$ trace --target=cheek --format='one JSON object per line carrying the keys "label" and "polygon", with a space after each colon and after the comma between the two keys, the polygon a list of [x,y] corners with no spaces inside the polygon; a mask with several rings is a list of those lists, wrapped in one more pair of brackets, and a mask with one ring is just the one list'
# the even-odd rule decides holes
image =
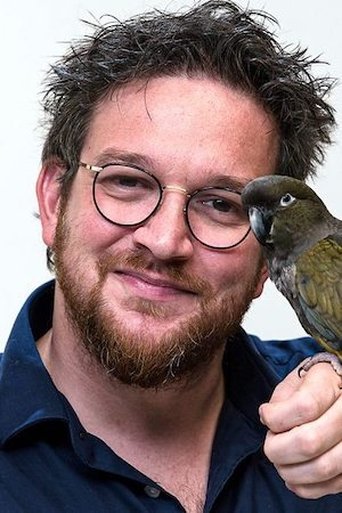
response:
{"label": "cheek", "polygon": [[127,229],[110,223],[99,215],[94,206],[91,205],[90,207],[81,211],[68,211],[68,223],[71,228],[71,243],[76,251],[97,255],[101,254],[113,245],[117,248],[117,244],[125,238],[131,232]]}
{"label": "cheek", "polygon": [[206,279],[212,284],[216,291],[222,291],[227,292],[227,289],[236,288],[254,281],[260,267],[260,263],[261,253],[257,243],[253,243],[243,245],[226,252],[218,253],[211,255],[206,264]]}

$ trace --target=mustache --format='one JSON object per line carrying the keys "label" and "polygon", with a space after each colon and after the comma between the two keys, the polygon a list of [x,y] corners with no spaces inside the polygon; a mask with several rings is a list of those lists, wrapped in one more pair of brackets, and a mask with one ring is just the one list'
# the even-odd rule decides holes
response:
{"label": "mustache", "polygon": [[140,272],[148,271],[153,272],[159,275],[161,279],[169,279],[181,288],[188,289],[197,294],[210,297],[213,297],[213,291],[211,286],[207,281],[200,277],[186,271],[184,263],[177,262],[163,263],[154,261],[146,255],[145,251],[133,250],[127,250],[124,252],[117,252],[110,254],[105,254],[99,258],[98,269],[101,279],[104,280],[107,274],[111,272],[116,268],[119,267],[125,270],[132,270]]}

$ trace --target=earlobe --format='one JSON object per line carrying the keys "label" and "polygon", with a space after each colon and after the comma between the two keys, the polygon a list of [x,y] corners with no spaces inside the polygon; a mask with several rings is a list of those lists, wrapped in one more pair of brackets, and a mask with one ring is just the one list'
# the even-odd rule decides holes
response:
{"label": "earlobe", "polygon": [[39,207],[39,211],[42,227],[42,234],[45,244],[50,247],[53,245],[60,201],[60,184],[59,179],[62,175],[65,169],[57,162],[51,161],[43,164],[42,168],[39,175],[36,186],[36,191]]}
{"label": "earlobe", "polygon": [[268,269],[266,263],[264,263],[260,271],[260,275],[258,284],[257,285],[254,294],[254,299],[258,298],[261,294],[263,290],[264,286],[265,283],[269,276],[268,271]]}

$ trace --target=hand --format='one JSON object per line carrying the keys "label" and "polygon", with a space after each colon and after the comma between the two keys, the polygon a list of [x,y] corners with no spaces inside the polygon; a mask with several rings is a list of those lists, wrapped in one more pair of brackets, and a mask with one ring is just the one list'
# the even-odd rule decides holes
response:
{"label": "hand", "polygon": [[314,366],[299,378],[297,369],[291,372],[276,388],[269,403],[262,404],[259,411],[261,420],[269,429],[266,438],[264,448],[265,454],[274,465],[288,488],[301,497],[312,499],[320,497],[324,495],[342,492],[342,402],[341,379],[329,364],[321,363]]}

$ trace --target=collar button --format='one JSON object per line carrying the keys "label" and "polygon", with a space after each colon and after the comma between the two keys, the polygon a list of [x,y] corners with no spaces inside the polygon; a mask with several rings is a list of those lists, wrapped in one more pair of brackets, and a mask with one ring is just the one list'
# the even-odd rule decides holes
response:
{"label": "collar button", "polygon": [[155,487],[147,485],[148,486],[145,486],[144,490],[147,496],[151,498],[157,498],[160,496],[161,490]]}

